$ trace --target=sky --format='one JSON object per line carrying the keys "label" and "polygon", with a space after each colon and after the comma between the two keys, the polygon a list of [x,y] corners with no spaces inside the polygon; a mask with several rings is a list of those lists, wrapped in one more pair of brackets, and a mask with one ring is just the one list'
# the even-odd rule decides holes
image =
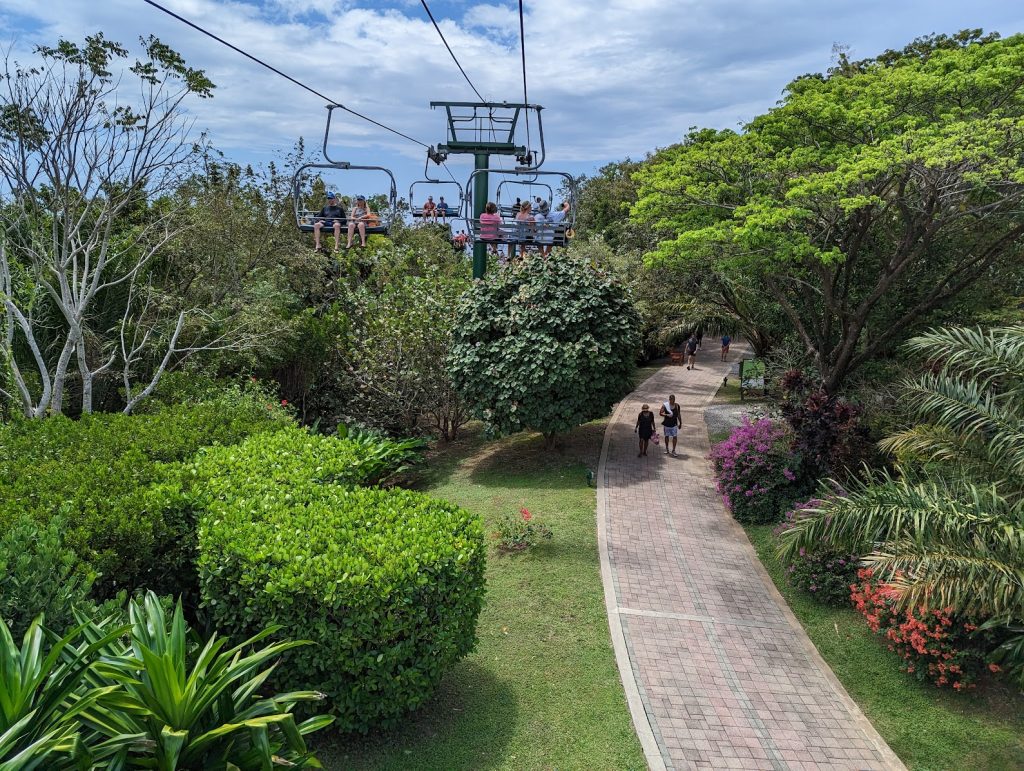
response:
{"label": "sky", "polygon": [[[526,0],[524,17],[528,100],[542,106],[548,170],[593,174],[601,165],[628,157],[635,159],[680,140],[691,126],[737,127],[773,106],[793,77],[829,67],[838,43],[859,59],[902,46],[920,35],[977,27],[1007,35],[1024,31],[1024,3],[995,0]],[[446,140],[444,113],[428,108],[431,100],[475,100],[418,0],[160,0],[161,4],[343,104],[431,145]],[[23,64],[32,61],[32,47],[103,31],[106,37],[129,45],[152,33],[181,53],[189,66],[202,68],[217,86],[214,98],[187,103],[196,129],[206,130],[213,144],[234,162],[258,164],[281,158],[301,136],[317,148],[323,136],[325,102],[139,0],[0,0],[0,45]],[[523,87],[519,42],[518,2],[428,1],[431,11],[476,88],[489,101],[522,101]],[[332,134],[332,156],[357,163],[387,166],[396,173],[400,196],[424,173],[425,150],[355,118],[340,116]],[[456,179],[467,179],[472,159],[453,157],[448,164]],[[346,189],[381,187],[380,176],[338,183]]]}

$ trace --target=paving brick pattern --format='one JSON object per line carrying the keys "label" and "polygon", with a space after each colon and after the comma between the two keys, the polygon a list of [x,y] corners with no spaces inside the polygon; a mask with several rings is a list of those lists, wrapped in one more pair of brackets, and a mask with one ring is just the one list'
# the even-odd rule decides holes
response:
{"label": "paving brick pattern", "polygon": [[[621,627],[619,663],[629,696],[633,677],[639,697],[630,700],[638,733],[648,733],[645,748],[651,768],[818,769],[879,769],[903,767],[842,688],[772,586],[741,528],[731,519],[715,490],[707,457],[710,445],[702,413],[731,365],[718,362],[718,351],[706,350],[694,372],[682,366],[666,367],[623,401],[609,425],[602,465],[602,542],[610,617],[614,639]],[[648,457],[638,458],[634,422],[643,401],[655,411],[674,392],[684,415],[677,458],[666,457],[663,447],[651,445]],[[744,351],[734,348],[731,360]]]}

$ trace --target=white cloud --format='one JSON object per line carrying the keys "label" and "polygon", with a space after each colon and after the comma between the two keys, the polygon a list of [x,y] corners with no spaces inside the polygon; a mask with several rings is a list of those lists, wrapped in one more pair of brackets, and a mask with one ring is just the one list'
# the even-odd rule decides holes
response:
{"label": "white cloud", "polygon": [[[1024,29],[1024,10],[1000,0],[978,0],[970,5],[922,0],[837,0],[827,3],[798,0],[610,0],[571,3],[557,0],[527,0],[526,29],[529,99],[543,105],[550,167],[566,162],[578,170],[676,142],[691,125],[735,126],[772,106],[793,76],[828,67],[833,42],[849,43],[858,57],[903,44],[919,35],[977,25],[1009,34]],[[356,110],[431,144],[445,140],[443,114],[428,109],[429,100],[465,100],[473,97],[417,1],[396,0],[388,6],[357,0],[263,0],[162,0],[171,9]],[[239,161],[267,159],[304,135],[308,145],[319,146],[325,114],[322,101],[138,0],[50,0],[3,0],[0,31],[22,51],[62,36],[77,40],[102,28],[108,38],[130,43],[152,32],[181,52],[191,66],[203,67],[218,86],[214,99],[190,104],[199,128],[207,128],[214,143]],[[478,89],[487,99],[517,101],[522,98],[517,3],[460,3],[435,1],[430,5],[445,35]],[[422,171],[422,149],[360,121],[348,118],[337,125],[338,155],[396,166],[408,179]]]}

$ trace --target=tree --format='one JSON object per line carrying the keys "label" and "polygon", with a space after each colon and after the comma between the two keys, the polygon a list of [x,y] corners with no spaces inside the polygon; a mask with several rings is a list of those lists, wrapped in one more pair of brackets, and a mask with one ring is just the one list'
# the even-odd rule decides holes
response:
{"label": "tree", "polygon": [[781,105],[751,122],[742,132],[704,130],[692,132],[683,143],[658,153],[635,174],[640,188],[634,218],[671,233],[651,255],[652,261],[684,272],[710,263],[716,273],[736,279],[750,278],[764,287],[765,297],[778,305],[813,359],[826,391],[836,393],[850,374],[879,352],[891,347],[979,279],[1020,258],[1024,224],[1019,213],[1024,194],[1024,173],[1019,160],[1024,141],[1024,35],[1000,41],[969,31],[954,38],[929,38],[875,60],[852,65],[844,60],[828,74],[800,77],[788,86]]}
{"label": "tree", "polygon": [[527,257],[475,284],[465,295],[458,309],[449,364],[453,380],[476,416],[484,420],[493,433],[508,434],[527,429],[543,432],[549,446],[556,434],[608,414],[613,403],[629,392],[638,350],[640,319],[622,285],[612,276],[582,256],[562,254],[553,258]]}
{"label": "tree", "polygon": [[[866,554],[865,561],[883,581],[898,587],[900,607],[952,608],[954,612],[991,618],[994,622],[1011,628],[1024,625],[1024,325],[990,329],[942,328],[909,341],[908,349],[934,364],[936,370],[904,384],[905,398],[915,406],[920,423],[885,440],[881,446],[895,455],[898,475],[883,474],[866,483],[853,483],[847,492],[829,498],[783,534],[784,554],[791,558],[798,552],[825,543],[845,553]],[[1024,633],[1003,647],[1024,682]]]}
{"label": "tree", "polygon": [[[236,345],[241,332],[236,324],[207,323],[207,313],[202,306],[168,309],[161,294],[147,279],[147,266],[188,224],[182,214],[190,202],[172,194],[194,171],[204,148],[192,139],[181,108],[188,96],[209,97],[214,86],[201,71],[187,67],[179,55],[152,36],[142,40],[144,56],[117,76],[112,71],[116,63],[129,57],[128,50],[98,34],[86,38],[82,46],[62,39],[55,47],[37,47],[40,65],[26,68],[8,58],[0,82],[0,184],[4,226],[0,236],[0,350],[6,371],[4,397],[17,403],[28,417],[63,412],[69,383],[76,384],[82,412],[92,412],[95,379],[118,372],[125,390],[125,411],[130,411],[153,391],[161,375],[180,358],[200,349]],[[137,386],[141,360],[154,360]]]}
{"label": "tree", "polygon": [[433,269],[423,276],[410,275],[393,278],[378,296],[366,287],[355,294],[356,301],[350,311],[353,326],[351,346],[351,376],[358,389],[347,409],[354,420],[393,433],[409,435],[417,433],[424,418],[429,419],[445,441],[454,439],[469,417],[468,407],[453,386],[444,364],[450,347],[457,301],[467,285],[466,280],[448,277]]}

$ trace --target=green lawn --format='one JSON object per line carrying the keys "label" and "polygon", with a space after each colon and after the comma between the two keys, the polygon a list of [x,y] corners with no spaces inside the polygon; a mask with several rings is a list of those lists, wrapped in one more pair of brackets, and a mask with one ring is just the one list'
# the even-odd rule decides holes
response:
{"label": "green lawn", "polygon": [[823,657],[890,746],[911,769],[976,769],[988,771],[1024,768],[1024,696],[1001,683],[987,680],[970,694],[958,694],[918,682],[898,669],[898,659],[870,632],[862,617],[852,609],[829,609],[789,587],[774,553],[775,540],[770,526],[750,526],[746,530],[768,572]]}
{"label": "green lawn", "polygon": [[[528,553],[502,557],[491,548],[488,555],[488,595],[478,626],[478,648],[446,677],[434,699],[399,728],[362,737],[333,737],[319,749],[326,769],[642,769],[647,767],[632,727],[610,643],[596,543],[595,492],[587,483],[587,469],[596,471],[605,420],[577,428],[549,453],[544,452],[540,435],[520,435],[489,443],[475,432],[433,457],[425,485],[430,492],[480,514],[491,532],[499,515],[526,507],[555,531],[553,540]],[[637,382],[657,371],[657,366],[640,369]]]}

